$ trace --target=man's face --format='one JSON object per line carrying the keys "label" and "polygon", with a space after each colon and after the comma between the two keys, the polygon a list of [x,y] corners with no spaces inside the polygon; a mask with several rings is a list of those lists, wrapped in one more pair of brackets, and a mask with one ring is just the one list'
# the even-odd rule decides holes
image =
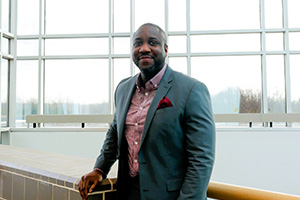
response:
{"label": "man's face", "polygon": [[132,56],[134,62],[140,70],[144,73],[150,73],[157,72],[163,67],[168,48],[168,46],[166,45],[162,34],[157,28],[150,25],[146,25],[139,28],[136,32],[133,39]]}

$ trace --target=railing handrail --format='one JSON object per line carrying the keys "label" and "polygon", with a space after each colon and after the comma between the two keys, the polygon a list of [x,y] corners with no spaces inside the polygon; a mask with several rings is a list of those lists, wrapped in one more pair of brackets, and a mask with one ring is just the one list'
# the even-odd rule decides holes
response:
{"label": "railing handrail", "polygon": [[41,123],[81,123],[81,127],[84,128],[86,122],[87,123],[106,123],[110,124],[113,120],[113,115],[27,115],[26,118],[26,123],[28,124],[28,128],[30,123],[33,123],[33,127],[36,128],[36,124],[39,128]]}
{"label": "railing handrail", "polygon": [[[215,122],[238,122],[242,123],[257,122],[300,122],[300,113],[276,114],[270,113],[266,114],[254,113],[244,113],[240,114],[214,114]],[[108,114],[104,115],[83,115],[76,115],[26,115],[26,123],[97,123],[101,122],[106,123],[111,123],[113,119],[113,115]]]}
{"label": "railing handrail", "polygon": [[207,196],[210,198],[222,200],[300,200],[300,196],[286,194],[263,190],[245,187],[227,184],[215,182],[210,181],[207,192]]}
{"label": "railing handrail", "polygon": [[283,114],[267,113],[263,114],[259,113],[241,113],[239,114],[216,114],[214,115],[216,123],[217,122],[241,122],[239,123],[247,122],[245,123],[254,122],[300,122],[300,113],[281,113]]}
{"label": "railing handrail", "polygon": [[26,118],[26,123],[111,123],[113,119],[113,115],[27,115]]}

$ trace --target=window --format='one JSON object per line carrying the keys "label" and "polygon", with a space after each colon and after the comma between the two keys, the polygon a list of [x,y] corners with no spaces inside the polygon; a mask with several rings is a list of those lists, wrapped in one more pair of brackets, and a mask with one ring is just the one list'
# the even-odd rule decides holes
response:
{"label": "window", "polygon": [[260,34],[228,34],[220,35],[222,34],[218,34],[216,35],[196,35],[191,36],[191,51],[192,53],[203,52],[233,52],[254,51],[260,51]]}
{"label": "window", "polygon": [[17,43],[17,55],[20,56],[38,56],[39,52],[39,41],[36,39],[28,39],[26,40],[18,40]]}
{"label": "window", "polygon": [[[18,35],[35,35],[39,34],[39,18],[40,20],[39,13],[39,0],[28,0],[24,1],[18,1],[18,8],[17,23],[17,27]],[[27,11],[31,10],[30,11],[30,12]]]}
{"label": "window", "polygon": [[71,60],[47,60],[45,63],[45,100],[44,113],[47,114],[109,114],[108,97],[108,88],[107,86],[109,81],[108,64],[108,59],[101,59],[81,60],[73,59]]}
{"label": "window", "polygon": [[45,55],[89,55],[104,54],[108,54],[108,38],[80,38],[76,39],[46,39],[45,42]]}
{"label": "window", "polygon": [[8,32],[10,32],[10,18],[9,16],[10,12],[9,14],[10,1],[8,0],[2,0],[2,5],[0,6],[1,10],[0,10],[1,15],[0,19],[2,19],[0,23],[1,25],[2,23],[2,29]]}
{"label": "window", "polygon": [[83,1],[79,0],[46,0],[46,25],[45,29],[47,34],[64,34],[97,33],[108,33],[109,23],[109,0],[87,0]]}
{"label": "window", "polygon": [[2,58],[1,63],[2,61],[1,66],[1,127],[7,127],[8,123],[8,73],[9,69],[8,60]]}
{"label": "window", "polygon": [[[212,56],[210,57],[193,57],[191,63],[191,71],[192,77],[196,78],[207,85],[211,95],[214,114],[252,113],[261,113],[261,85],[260,87],[261,79],[261,60],[260,56]],[[251,99],[255,102],[251,102],[251,108],[250,103]]]}
{"label": "window", "polygon": [[[114,92],[119,82],[124,78],[137,74],[139,70],[130,59],[131,49],[130,41],[134,31],[142,24],[148,22],[157,24],[167,32],[169,45],[167,61],[171,68],[193,77],[205,83],[210,90],[214,113],[273,113],[300,112],[299,103],[298,84],[300,45],[299,0],[230,0],[226,1],[220,0],[201,1],[197,0],[153,0],[150,7],[147,0],[88,0],[84,2],[77,0],[32,0],[24,1],[16,0],[18,5],[17,14],[17,57],[16,70],[17,77],[16,122],[17,126],[23,126],[26,114],[113,114],[113,106]],[[2,29],[9,30],[10,18],[7,11],[10,5],[9,0],[2,0]],[[10,47],[13,38],[6,36],[1,38],[1,55],[14,53]]]}
{"label": "window", "polygon": [[295,113],[300,113],[300,92],[299,88],[300,82],[299,76],[300,72],[300,55],[292,55],[290,61],[291,70],[290,68],[291,74],[291,94],[292,112]]}
{"label": "window", "polygon": [[268,112],[271,113],[285,113],[285,91],[284,86],[285,88],[284,75],[284,57],[281,55],[268,55],[266,60],[267,72],[268,97]]}
{"label": "window", "polygon": [[16,89],[16,126],[27,126],[26,122],[25,124],[26,115],[37,114],[38,114],[38,90],[39,86],[38,75],[38,61],[34,60],[28,60],[24,61],[19,61],[17,62]]}
{"label": "window", "polygon": [[195,31],[206,30],[214,30],[247,29],[257,29],[260,27],[259,20],[259,0],[242,0],[244,1],[236,0],[226,0],[228,1],[218,0],[203,1],[195,0],[190,0],[190,4],[191,30]]}

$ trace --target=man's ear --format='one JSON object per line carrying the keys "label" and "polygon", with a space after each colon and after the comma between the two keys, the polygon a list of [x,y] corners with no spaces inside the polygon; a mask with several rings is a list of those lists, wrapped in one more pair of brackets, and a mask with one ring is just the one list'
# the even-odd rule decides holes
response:
{"label": "man's ear", "polygon": [[168,52],[168,45],[166,43],[164,46],[165,53],[167,54]]}

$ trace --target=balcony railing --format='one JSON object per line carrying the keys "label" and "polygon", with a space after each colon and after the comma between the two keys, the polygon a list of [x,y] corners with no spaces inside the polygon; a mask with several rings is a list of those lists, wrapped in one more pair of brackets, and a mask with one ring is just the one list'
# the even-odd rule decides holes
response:
{"label": "balcony railing", "polygon": [[291,195],[280,193],[250,188],[232,185],[221,183],[214,182],[210,182],[209,185],[207,192],[207,195],[209,198],[221,200],[300,200],[300,196]]}
{"label": "balcony railing", "polygon": [[[283,122],[285,123],[300,122],[300,114],[293,113],[287,114],[259,114],[245,113],[241,114],[214,114],[215,122],[227,122],[248,123],[251,128],[253,123],[263,123],[268,124],[268,126],[272,127],[274,122]],[[86,123],[111,123],[113,119],[113,115],[26,115],[26,122],[28,125],[32,123],[34,128],[41,127],[41,123],[80,123],[82,128],[84,128]]]}

